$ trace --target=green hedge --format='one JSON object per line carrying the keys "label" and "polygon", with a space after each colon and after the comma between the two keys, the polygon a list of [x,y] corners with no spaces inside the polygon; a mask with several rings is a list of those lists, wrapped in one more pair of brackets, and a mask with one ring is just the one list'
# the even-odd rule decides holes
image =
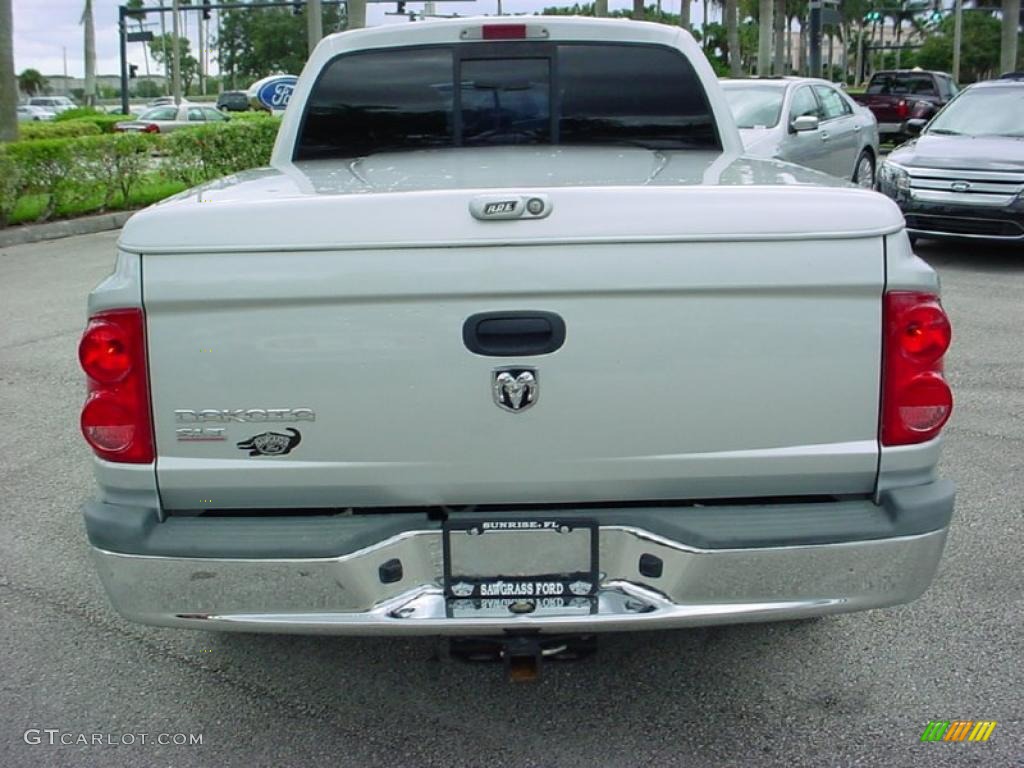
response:
{"label": "green hedge", "polygon": [[133,119],[131,115],[105,113],[89,107],[83,107],[64,111],[56,116],[57,123],[72,121],[79,122],[88,122],[97,125],[102,133],[113,133],[115,125],[119,122]]}
{"label": "green hedge", "polygon": [[267,165],[280,123],[278,119],[268,119],[232,121],[225,124],[201,126],[193,129],[178,131],[167,136],[165,147],[166,152],[165,167],[169,176],[191,185],[197,184],[245,169]]}
{"label": "green hedge", "polygon": [[64,139],[93,135],[98,135],[103,132],[100,127],[92,122],[75,121],[61,122],[37,122],[25,123],[19,126],[19,139],[24,141]]}
{"label": "green hedge", "polygon": [[73,123],[90,123],[98,127],[102,133],[114,133],[114,129],[117,123],[135,119],[130,115],[120,115],[94,114],[75,119]]}
{"label": "green hedge", "polygon": [[43,196],[44,203],[36,218],[40,221],[48,219],[59,209],[80,209],[85,204],[99,211],[107,208],[117,195],[127,200],[148,169],[156,138],[146,134],[112,134],[87,136],[70,139],[43,139],[32,141],[8,143],[0,148],[0,225],[5,225],[21,198],[29,196]]}
{"label": "green hedge", "polygon": [[101,134],[95,122],[76,120],[41,124],[44,129],[70,130],[71,136],[50,138],[36,134],[30,140],[0,144],[0,228],[13,221],[44,221],[56,215],[68,216],[153,202],[189,186],[268,163],[281,120],[270,116],[190,128],[165,135],[134,133]]}

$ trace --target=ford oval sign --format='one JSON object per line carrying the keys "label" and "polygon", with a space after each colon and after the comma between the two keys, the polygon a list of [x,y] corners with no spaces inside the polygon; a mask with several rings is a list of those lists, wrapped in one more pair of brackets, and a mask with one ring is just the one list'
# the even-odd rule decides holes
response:
{"label": "ford oval sign", "polygon": [[250,99],[256,102],[259,106],[272,111],[281,111],[287,107],[298,78],[293,75],[276,75],[264,79],[253,85],[250,91]]}

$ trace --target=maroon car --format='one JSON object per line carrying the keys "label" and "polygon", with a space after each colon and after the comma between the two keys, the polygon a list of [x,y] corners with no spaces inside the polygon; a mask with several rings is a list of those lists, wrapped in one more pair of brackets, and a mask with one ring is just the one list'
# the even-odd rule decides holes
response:
{"label": "maroon car", "polygon": [[907,119],[929,119],[959,91],[951,76],[941,72],[918,70],[889,70],[876,72],[871,79],[864,94],[852,95],[855,100],[869,108],[877,119],[881,140],[900,140],[910,137],[905,128]]}

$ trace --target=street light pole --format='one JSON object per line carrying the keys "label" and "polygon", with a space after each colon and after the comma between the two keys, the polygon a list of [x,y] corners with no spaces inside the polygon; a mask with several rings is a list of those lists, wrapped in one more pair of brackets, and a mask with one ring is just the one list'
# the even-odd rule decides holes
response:
{"label": "street light pole", "polygon": [[962,30],[963,13],[962,0],[955,0],[954,11],[954,31],[952,75],[955,83],[959,84],[961,60]]}

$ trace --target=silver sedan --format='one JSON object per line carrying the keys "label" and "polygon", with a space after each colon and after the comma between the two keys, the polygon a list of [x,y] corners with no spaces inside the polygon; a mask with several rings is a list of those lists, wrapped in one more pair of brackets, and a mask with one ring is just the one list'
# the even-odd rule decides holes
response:
{"label": "silver sedan", "polygon": [[182,128],[223,122],[230,119],[213,107],[191,103],[184,103],[177,106],[172,104],[153,107],[145,111],[136,119],[119,123],[115,127],[116,132],[169,133]]}
{"label": "silver sedan", "polygon": [[746,152],[756,157],[780,159],[850,180],[864,188],[873,188],[879,155],[879,137],[876,119],[868,109],[856,103],[838,86],[821,79],[784,77],[722,80],[721,84],[740,131]]}

